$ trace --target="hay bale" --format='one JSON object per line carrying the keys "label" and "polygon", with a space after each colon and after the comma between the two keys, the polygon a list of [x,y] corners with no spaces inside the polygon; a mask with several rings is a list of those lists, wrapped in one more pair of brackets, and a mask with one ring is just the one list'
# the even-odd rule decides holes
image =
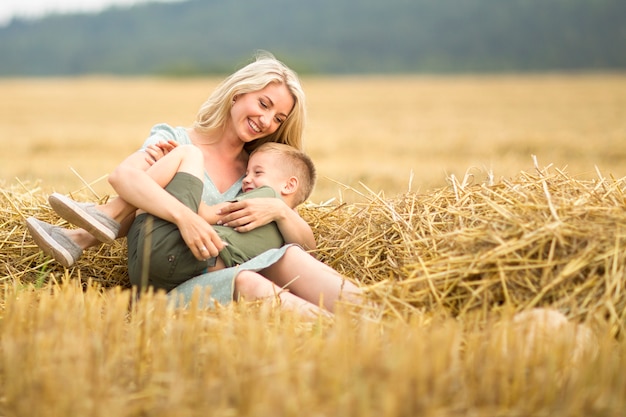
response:
{"label": "hay bale", "polygon": [[[488,175],[486,182],[472,182],[468,175],[461,183],[452,177],[448,186],[422,194],[410,192],[388,199],[369,191],[365,203],[302,206],[299,213],[312,225],[318,241],[317,257],[343,274],[363,284],[370,296],[385,306],[388,313],[404,317],[416,311],[445,311],[455,317],[477,311],[488,312],[507,304],[519,311],[536,307],[549,306],[565,313],[568,318],[580,321],[600,311],[608,318],[614,334],[620,332],[626,316],[626,301],[624,275],[626,263],[626,205],[623,193],[626,180],[599,177],[594,180],[580,181],[560,170],[546,168],[533,173],[521,172],[517,177],[496,182]],[[40,282],[61,277],[96,281],[107,287],[120,285],[128,287],[125,241],[120,239],[113,245],[88,250],[76,266],[67,270],[44,258],[26,231],[23,219],[32,215],[55,224],[66,225],[51,210],[37,185],[20,184],[3,188],[1,208],[3,216],[0,258],[5,270],[3,280]]]}
{"label": "hay bale", "polygon": [[[119,286],[130,287],[127,272],[127,260],[125,239],[121,239],[110,245],[105,245],[87,250],[84,255],[73,267],[66,269],[44,255],[35,244],[27,230],[25,223],[26,218],[33,216],[56,225],[72,228],[53,211],[47,202],[47,194],[43,193],[38,184],[20,183],[1,187],[0,206],[2,222],[0,229],[0,259],[3,269],[0,275],[2,282],[12,284],[17,283],[41,286],[49,281],[58,281],[70,279],[76,279],[86,283],[90,281],[98,284],[105,288]],[[78,193],[73,195],[77,200],[100,202],[91,196]]]}
{"label": "hay bale", "polygon": [[372,193],[364,204],[307,207],[300,212],[314,227],[318,241],[318,254],[321,259],[348,276],[367,284],[369,292],[385,303],[396,313],[412,308],[417,310],[443,308],[456,316],[477,310],[488,311],[506,304],[522,310],[534,307],[551,306],[581,320],[601,309],[606,312],[615,332],[620,330],[626,315],[624,271],[626,264],[626,215],[624,194],[625,179],[600,178],[582,182],[560,170],[547,168],[533,173],[521,172],[516,178],[472,183],[467,177],[462,183],[450,177],[450,185],[425,194],[409,193],[386,200]]}

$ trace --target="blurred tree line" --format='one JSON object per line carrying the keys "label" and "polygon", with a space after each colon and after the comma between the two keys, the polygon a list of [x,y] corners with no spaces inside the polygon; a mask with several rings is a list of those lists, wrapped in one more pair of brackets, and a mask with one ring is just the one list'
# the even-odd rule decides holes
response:
{"label": "blurred tree line", "polygon": [[626,0],[316,0],[310,1],[276,0],[188,0],[175,3],[149,3],[127,8],[111,8],[98,14],[53,15],[40,20],[14,20],[0,29],[0,76],[76,75],[81,74],[160,74],[181,76],[228,72],[249,61],[254,51],[260,49],[269,50],[301,73],[427,73],[497,72],[569,70],[622,70],[626,68]]}

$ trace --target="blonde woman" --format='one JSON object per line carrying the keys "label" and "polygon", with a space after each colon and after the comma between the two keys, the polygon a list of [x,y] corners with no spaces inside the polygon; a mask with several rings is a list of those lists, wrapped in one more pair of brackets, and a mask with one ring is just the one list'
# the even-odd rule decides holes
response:
{"label": "blonde woman", "polygon": [[[67,267],[73,264],[87,248],[125,236],[138,208],[177,225],[186,244],[198,260],[217,256],[224,246],[213,227],[157,184],[147,172],[153,155],[149,150],[150,145],[171,141],[181,144],[192,144],[202,151],[205,171],[202,200],[210,205],[233,200],[241,189],[249,153],[263,142],[280,142],[301,149],[303,129],[306,117],[305,97],[296,73],[269,54],[263,52],[256,60],[225,79],[202,105],[192,126],[187,128],[161,124],[154,126],[142,148],[124,160],[108,178],[119,197],[104,205],[97,206],[75,202],[61,194],[53,194],[48,200],[57,213],[82,229],[63,229],[32,218],[27,219],[28,227],[36,243],[48,255]],[[286,243],[294,246],[287,245],[269,255],[263,254],[248,262],[246,268],[231,268],[194,278],[194,286],[210,288],[212,297],[222,303],[238,298],[255,299],[276,294],[276,286],[283,287],[290,282],[289,290],[309,303],[317,304],[322,298],[326,308],[332,311],[343,290],[354,294],[359,291],[335,272],[306,253],[303,249],[314,249],[316,245],[312,231],[307,223],[280,199],[260,198],[230,203],[222,209],[220,223],[244,232],[272,222],[276,223]],[[308,273],[317,271],[319,277],[301,278]],[[301,273],[303,266],[308,268],[305,274]]]}

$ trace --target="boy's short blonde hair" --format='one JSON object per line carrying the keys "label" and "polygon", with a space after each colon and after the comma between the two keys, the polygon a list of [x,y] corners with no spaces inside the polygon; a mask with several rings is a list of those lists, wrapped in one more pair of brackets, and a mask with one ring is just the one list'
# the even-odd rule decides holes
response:
{"label": "boy's short blonde hair", "polygon": [[316,169],[312,160],[306,153],[291,146],[285,144],[274,142],[266,142],[254,150],[251,155],[256,153],[263,152],[270,153],[279,157],[282,163],[280,167],[275,168],[282,169],[287,175],[297,177],[299,181],[299,185],[295,195],[295,206],[301,204],[309,198],[314,188],[317,177]]}

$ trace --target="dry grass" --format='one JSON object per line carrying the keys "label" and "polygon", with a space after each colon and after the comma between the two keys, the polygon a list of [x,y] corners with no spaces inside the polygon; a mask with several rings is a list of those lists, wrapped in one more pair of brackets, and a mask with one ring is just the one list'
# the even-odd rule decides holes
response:
{"label": "dry grass", "polygon": [[[1,81],[15,100],[0,117],[1,134],[12,138],[24,131],[25,140],[15,142],[15,160],[1,166],[3,177],[19,176],[21,180],[6,180],[0,188],[0,285],[0,415],[64,415],[175,416],[184,415],[509,416],[620,416],[626,406],[626,306],[624,269],[626,242],[625,180],[617,157],[623,152],[625,80],[622,76],[538,77],[520,78],[307,80],[312,118],[308,142],[322,172],[348,186],[322,184],[316,202],[340,195],[333,203],[304,205],[300,212],[316,231],[321,259],[363,286],[376,308],[363,310],[346,305],[332,321],[302,322],[298,317],[255,303],[241,303],[214,310],[175,310],[160,293],[135,302],[127,286],[124,240],[88,251],[75,267],[65,270],[42,256],[26,232],[24,218],[31,215],[62,225],[45,201],[52,186],[81,200],[101,201],[107,198],[106,182],[100,179],[88,187],[64,166],[43,167],[50,160],[66,160],[90,182],[100,178],[138,143],[120,132],[136,135],[156,120],[143,113],[119,121],[117,109],[170,113],[172,100],[188,116],[205,94],[195,90],[206,81],[112,80]],[[416,174],[412,182],[428,191],[406,191],[411,168]],[[91,112],[80,111],[75,101],[88,96]],[[531,153],[556,164],[547,167],[529,158]],[[45,96],[65,97],[47,108]],[[72,121],[62,125],[70,108],[77,112]],[[116,124],[101,124],[109,110]],[[46,110],[33,112],[33,101]],[[91,131],[94,141],[82,141]],[[197,103],[187,105],[193,93]]]}
{"label": "dry grass", "polygon": [[478,310],[486,313],[503,305],[513,306],[518,310],[542,306],[553,306],[574,318],[583,320],[599,311],[608,315],[615,334],[621,333],[626,322],[626,296],[623,291],[626,262],[626,216],[624,192],[626,179],[605,178],[599,171],[597,180],[578,181],[559,169],[537,169],[533,172],[521,172],[517,177],[492,183],[474,182],[470,176],[461,180],[450,178],[450,185],[427,194],[407,193],[391,199],[384,199],[370,191],[364,194],[368,203],[310,207],[304,214],[318,234],[320,258],[344,274],[369,285],[369,291],[385,302],[389,311],[401,317],[413,309],[444,309],[455,316]]}
{"label": "dry grass", "polygon": [[415,315],[406,322],[381,322],[340,312],[333,323],[304,324],[293,316],[257,306],[237,305],[211,312],[195,310],[177,311],[168,307],[163,297],[146,297],[131,307],[129,293],[117,290],[103,291],[79,288],[74,282],[37,290],[15,287],[5,288],[3,296],[6,302],[0,323],[0,376],[1,384],[0,411],[3,415],[176,416],[184,415],[249,416],[339,415],[352,416],[455,416],[459,415],[500,416],[552,415],[557,416],[621,415],[625,405],[626,379],[623,373],[625,344],[602,338],[596,354],[571,361],[575,336],[565,328],[536,344],[530,354],[522,348],[528,345],[523,326],[510,331],[508,318],[489,324],[455,320],[436,315]]}
{"label": "dry grass", "polygon": [[[4,382],[0,406],[9,415],[289,415],[330,415],[547,415],[560,416],[619,415],[625,405],[626,377],[623,372],[626,344],[623,334],[626,315],[624,265],[626,216],[623,194],[626,179],[574,180],[563,171],[544,169],[499,182],[470,184],[450,179],[450,185],[427,194],[408,193],[388,200],[370,192],[364,193],[367,203],[304,207],[301,212],[318,234],[321,259],[362,284],[375,307],[362,310],[347,305],[332,321],[305,323],[292,315],[257,304],[239,304],[211,311],[173,309],[160,294],[135,304],[127,287],[123,242],[88,252],[75,268],[66,270],[46,261],[28,239],[22,217],[31,214],[54,221],[40,191],[22,184],[3,190],[2,209],[8,219],[3,226],[1,260],[9,272],[4,276],[0,330],[0,379]],[[558,315],[556,323],[536,313],[525,319],[513,313],[543,306]]]}
{"label": "dry grass", "polygon": [[[552,75],[520,76],[303,78],[310,116],[305,135],[307,148],[318,166],[321,178],[311,200],[318,202],[339,197],[336,181],[358,189],[360,181],[390,197],[409,190],[420,192],[444,186],[450,174],[462,178],[468,168],[494,172],[499,176],[511,177],[534,167],[530,155],[536,155],[543,164],[551,163],[581,179],[595,178],[595,166],[617,177],[626,176],[623,160],[626,155],[626,74]],[[71,167],[91,183],[110,172],[124,158],[139,147],[153,124],[162,122],[186,126],[191,123],[198,108],[218,80],[212,79],[173,80],[156,79],[80,78],[31,80],[11,79],[0,80],[0,135],[11,147],[1,156],[0,177],[12,184],[16,177],[23,181],[45,180],[40,184],[47,191],[56,190],[65,193],[83,187]],[[96,183],[96,191],[101,195],[111,193],[104,180]],[[349,203],[357,200],[351,192],[344,192],[341,198]]]}
{"label": "dry grass", "polygon": [[[3,218],[0,262],[4,268],[0,279],[4,282],[15,282],[30,283],[40,286],[49,281],[56,281],[65,278],[75,278],[83,282],[91,281],[106,287],[120,286],[129,287],[127,275],[125,239],[121,239],[110,245],[104,245],[88,252],[86,257],[78,262],[75,267],[66,270],[51,259],[46,259],[32,240],[25,226],[25,219],[32,216],[51,223],[68,227],[67,223],[61,220],[51,209],[47,202],[47,197],[37,185],[21,183],[2,190],[0,210]],[[92,197],[90,201],[103,202],[107,199],[99,200]]]}

